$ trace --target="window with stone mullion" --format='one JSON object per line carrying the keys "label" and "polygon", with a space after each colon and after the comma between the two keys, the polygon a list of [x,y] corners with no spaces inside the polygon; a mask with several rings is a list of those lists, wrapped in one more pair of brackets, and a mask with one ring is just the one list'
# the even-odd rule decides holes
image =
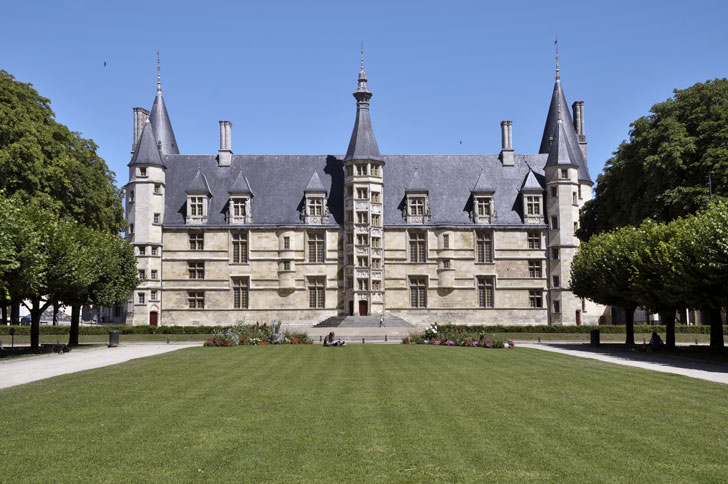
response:
{"label": "window with stone mullion", "polygon": [[233,263],[248,263],[248,248],[247,233],[233,233],[232,237],[233,259]]}
{"label": "window with stone mullion", "polygon": [[492,262],[493,256],[492,243],[492,239],[490,233],[477,233],[477,263],[488,263]]}
{"label": "window with stone mullion", "polygon": [[482,277],[478,279],[478,287],[479,307],[494,307],[494,297],[493,282],[492,278],[486,278]]}
{"label": "window with stone mullion", "polygon": [[241,278],[239,279],[234,279],[233,282],[234,308],[239,309],[247,309],[249,301],[249,295],[248,278]]}

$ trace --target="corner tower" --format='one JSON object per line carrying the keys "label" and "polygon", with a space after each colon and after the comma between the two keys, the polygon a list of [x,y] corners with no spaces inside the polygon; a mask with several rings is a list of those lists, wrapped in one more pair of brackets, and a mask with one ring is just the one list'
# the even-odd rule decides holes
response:
{"label": "corner tower", "polygon": [[348,149],[343,161],[345,173],[345,259],[344,263],[345,283],[345,307],[349,315],[380,315],[384,310],[383,206],[383,172],[384,160],[380,153],[371,125],[369,109],[372,94],[368,89],[362,47],[361,56],[361,69],[359,73],[357,90],[353,94],[357,103],[356,118]]}

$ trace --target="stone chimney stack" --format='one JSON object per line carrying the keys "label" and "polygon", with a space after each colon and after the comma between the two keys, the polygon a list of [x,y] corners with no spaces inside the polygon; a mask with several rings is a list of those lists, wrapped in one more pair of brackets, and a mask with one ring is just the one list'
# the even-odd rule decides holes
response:
{"label": "stone chimney stack", "polygon": [[514,153],[512,141],[512,121],[501,121],[502,141],[502,148],[500,156],[503,166],[514,166]]}
{"label": "stone chimney stack", "polygon": [[231,141],[231,131],[232,123],[229,121],[220,121],[220,147],[218,157],[218,166],[230,166],[232,158]]}
{"label": "stone chimney stack", "polygon": [[587,156],[586,144],[587,145],[584,126],[584,101],[575,101],[572,106],[574,125],[575,130],[577,134],[577,138],[584,157],[586,160]]}
{"label": "stone chimney stack", "polygon": [[134,116],[133,132],[133,136],[132,155],[134,152],[137,144],[141,136],[145,123],[149,116],[149,111],[143,108],[139,107],[133,108]]}

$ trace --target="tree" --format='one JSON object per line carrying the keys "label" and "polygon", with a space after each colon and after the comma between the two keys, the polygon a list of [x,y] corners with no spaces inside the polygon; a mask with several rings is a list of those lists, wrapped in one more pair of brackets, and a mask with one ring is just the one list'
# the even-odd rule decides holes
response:
{"label": "tree", "polygon": [[675,244],[677,248],[676,270],[682,280],[679,286],[684,293],[688,307],[698,307],[708,310],[711,328],[710,343],[711,349],[717,352],[722,352],[724,348],[723,326],[721,316],[721,309],[725,307],[728,300],[728,201],[715,201],[692,217],[687,217],[680,222],[680,230],[676,231]]}
{"label": "tree", "polygon": [[18,82],[7,71],[0,71],[0,176],[0,189],[11,195],[16,194],[27,202],[39,194],[47,194],[53,202],[53,207],[61,218],[70,218],[90,227],[111,232],[120,232],[125,226],[121,201],[122,193],[114,184],[114,174],[96,152],[97,147],[92,140],[87,140],[56,121],[48,99],[40,96],[31,84]]}
{"label": "tree", "polygon": [[681,90],[675,90],[673,97],[652,107],[650,115],[642,117],[632,123],[629,140],[620,145],[614,157],[607,161],[603,174],[598,177],[594,199],[587,202],[582,211],[578,235],[581,240],[588,240],[592,235],[627,225],[638,225],[647,218],[664,222],[695,212],[706,203],[708,196],[707,184],[710,176],[713,196],[728,197],[728,79],[716,79]]}
{"label": "tree", "polygon": [[634,327],[633,322],[634,312],[638,305],[632,281],[634,272],[633,266],[634,258],[640,243],[637,231],[632,226],[623,228],[593,236],[589,241],[582,243],[572,262],[569,290],[579,297],[586,298],[600,304],[624,307],[626,314],[626,337],[625,344],[629,347],[634,346]]}

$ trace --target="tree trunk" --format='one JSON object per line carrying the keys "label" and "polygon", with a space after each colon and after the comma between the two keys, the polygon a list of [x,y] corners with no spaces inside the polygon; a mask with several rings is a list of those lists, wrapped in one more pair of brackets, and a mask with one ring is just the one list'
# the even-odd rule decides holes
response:
{"label": "tree trunk", "polygon": [[2,321],[2,325],[4,326],[8,324],[8,316],[7,305],[3,303],[2,306],[1,310],[2,314],[1,313]]}
{"label": "tree trunk", "polygon": [[69,336],[69,346],[77,346],[79,343],[79,328],[80,314],[81,304],[72,304],[71,321]]}
{"label": "tree trunk", "polygon": [[723,327],[721,315],[721,308],[709,309],[710,327],[710,346],[712,352],[721,353],[724,351],[724,344]]}
{"label": "tree trunk", "polygon": [[15,301],[12,301],[11,304],[10,320],[12,325],[18,325],[20,322],[20,304]]}
{"label": "tree trunk", "polygon": [[626,338],[625,343],[626,347],[630,348],[634,347],[634,315],[635,307],[625,307]]}
{"label": "tree trunk", "polygon": [[31,312],[31,332],[30,345],[33,350],[39,348],[39,332],[41,311],[40,310],[40,302],[37,298],[32,300]]}
{"label": "tree trunk", "polygon": [[58,320],[59,302],[56,300],[53,301],[53,306],[52,310],[53,310],[52,323],[53,327],[58,325]]}
{"label": "tree trunk", "polygon": [[675,350],[675,309],[671,310],[663,311],[659,313],[660,317],[660,322],[665,325],[666,329],[666,334],[665,345],[666,349],[671,350]]}

